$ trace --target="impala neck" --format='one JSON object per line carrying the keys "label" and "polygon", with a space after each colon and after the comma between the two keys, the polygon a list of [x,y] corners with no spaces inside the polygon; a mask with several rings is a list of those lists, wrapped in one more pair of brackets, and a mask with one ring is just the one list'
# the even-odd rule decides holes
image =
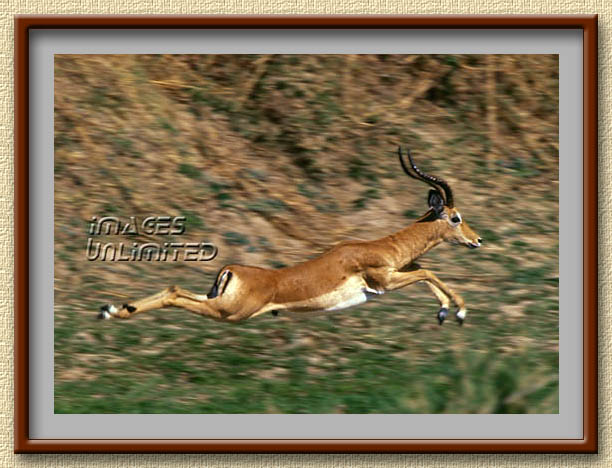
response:
{"label": "impala neck", "polygon": [[393,237],[397,247],[400,251],[402,256],[401,263],[406,264],[418,258],[443,241],[449,226],[445,220],[435,219],[429,212],[413,224],[396,233]]}

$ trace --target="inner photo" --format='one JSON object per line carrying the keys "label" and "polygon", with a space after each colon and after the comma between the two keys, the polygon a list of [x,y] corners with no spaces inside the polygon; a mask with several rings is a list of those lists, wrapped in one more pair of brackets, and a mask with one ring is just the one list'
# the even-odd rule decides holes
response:
{"label": "inner photo", "polygon": [[324,414],[397,413],[559,413],[559,69],[556,55],[235,55],[54,55],[54,413],[161,413],[165,414],[292,413]]}

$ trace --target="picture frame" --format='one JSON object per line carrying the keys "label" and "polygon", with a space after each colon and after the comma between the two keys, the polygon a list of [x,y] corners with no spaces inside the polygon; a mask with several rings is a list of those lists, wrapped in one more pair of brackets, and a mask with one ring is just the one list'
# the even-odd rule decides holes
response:
{"label": "picture frame", "polygon": [[[15,407],[14,446],[16,453],[203,453],[207,452],[256,453],[441,453],[445,452],[468,453],[530,452],[541,453],[596,453],[598,448],[597,417],[597,182],[597,15],[562,16],[238,16],[18,16],[15,20],[15,203],[14,217],[15,259],[14,307],[15,311]],[[39,96],[31,93],[32,33],[45,30],[70,31],[78,29],[89,31],[110,31],[133,30],[135,35],[144,30],[297,30],[308,32],[331,30],[420,30],[517,31],[542,30],[544,37],[548,31],[571,30],[582,32],[582,181],[582,258],[582,317],[581,352],[582,382],[579,389],[582,393],[581,418],[582,437],[500,438],[379,438],[255,438],[145,438],[135,434],[129,438],[32,438],[32,422],[40,410],[32,401],[32,383],[39,368],[32,364],[33,348],[38,344],[31,336],[38,324],[31,320],[31,298],[38,292],[30,286],[31,276],[37,260],[30,243],[34,213],[31,208],[32,174],[41,169],[31,163],[31,141],[38,136],[32,132],[32,105]],[[567,358],[567,354],[560,353],[560,362]]]}

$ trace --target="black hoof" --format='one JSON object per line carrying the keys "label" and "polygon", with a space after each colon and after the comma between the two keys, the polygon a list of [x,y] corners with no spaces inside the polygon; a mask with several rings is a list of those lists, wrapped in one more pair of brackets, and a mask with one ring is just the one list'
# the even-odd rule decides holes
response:
{"label": "black hoof", "polygon": [[278,317],[279,312],[277,310],[273,310],[272,312],[271,310],[271,314],[276,317],[277,315]]}
{"label": "black hoof", "polygon": [[437,316],[439,323],[439,325],[442,325],[444,321],[447,317],[449,312],[447,308],[441,308],[438,313]]}
{"label": "black hoof", "polygon": [[464,322],[464,318],[463,318],[456,314],[455,317],[457,322],[459,326],[462,326]]}

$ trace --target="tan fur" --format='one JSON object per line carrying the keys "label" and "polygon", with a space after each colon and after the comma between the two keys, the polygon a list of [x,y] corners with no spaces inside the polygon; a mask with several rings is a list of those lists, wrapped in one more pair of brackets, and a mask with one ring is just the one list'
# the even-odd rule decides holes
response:
{"label": "tan fur", "polygon": [[276,270],[242,265],[227,265],[220,272],[231,271],[232,277],[219,287],[219,295],[211,299],[184,290],[176,286],[170,287],[157,294],[129,304],[135,309],[131,313],[125,308],[118,311],[113,317],[127,318],[137,313],[165,307],[177,307],[221,321],[236,322],[271,311],[309,312],[323,310],[337,310],[364,302],[370,294],[379,294],[423,281],[428,284],[442,307],[447,308],[451,300],[458,306],[462,320],[466,314],[464,300],[431,272],[420,268],[414,263],[416,259],[443,241],[467,245],[479,246],[480,239],[464,221],[454,227],[450,220],[458,211],[445,206],[440,218],[430,221],[431,211],[425,214],[420,220],[400,231],[380,239],[371,241],[352,241],[342,242],[318,257],[297,265]]}

